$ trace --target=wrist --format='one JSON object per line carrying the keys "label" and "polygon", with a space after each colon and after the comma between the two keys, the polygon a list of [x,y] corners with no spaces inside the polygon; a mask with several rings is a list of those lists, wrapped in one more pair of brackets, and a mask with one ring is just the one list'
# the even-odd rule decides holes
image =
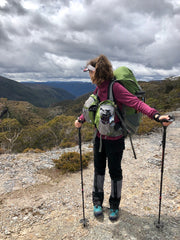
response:
{"label": "wrist", "polygon": [[84,121],[78,117],[77,121],[82,124]]}
{"label": "wrist", "polygon": [[160,120],[159,119],[161,115],[158,113],[156,113],[156,115],[155,113],[153,117],[155,121],[160,122]]}

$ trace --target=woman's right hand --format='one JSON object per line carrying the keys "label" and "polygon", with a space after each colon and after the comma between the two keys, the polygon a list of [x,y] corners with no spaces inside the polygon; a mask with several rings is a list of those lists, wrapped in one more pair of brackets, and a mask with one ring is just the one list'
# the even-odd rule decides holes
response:
{"label": "woman's right hand", "polygon": [[82,123],[77,120],[76,119],[75,123],[74,123],[76,128],[81,128],[82,124]]}

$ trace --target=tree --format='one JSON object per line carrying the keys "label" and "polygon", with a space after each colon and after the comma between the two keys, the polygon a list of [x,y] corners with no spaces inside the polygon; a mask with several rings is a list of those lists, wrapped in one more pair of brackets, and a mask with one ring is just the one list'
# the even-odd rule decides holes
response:
{"label": "tree", "polygon": [[3,119],[1,123],[0,121],[0,132],[5,134],[2,135],[1,133],[1,146],[3,142],[3,144],[8,150],[8,152],[12,151],[14,145],[17,139],[21,133],[22,129],[22,127],[20,123],[15,119],[5,118],[7,119]]}

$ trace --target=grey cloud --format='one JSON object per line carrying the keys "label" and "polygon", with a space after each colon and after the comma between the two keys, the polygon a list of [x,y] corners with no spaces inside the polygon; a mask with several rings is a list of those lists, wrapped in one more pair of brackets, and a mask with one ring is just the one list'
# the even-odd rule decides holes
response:
{"label": "grey cloud", "polygon": [[[39,3],[42,5],[55,8],[57,9],[59,6],[69,6],[69,1],[65,0],[59,0],[61,1],[57,0],[50,0],[52,1],[46,0],[39,0]],[[37,2],[36,0],[34,1]]]}
{"label": "grey cloud", "polygon": [[11,14],[25,15],[27,12],[22,6],[20,2],[21,1],[15,0],[7,0],[7,3],[4,7],[0,7],[0,11],[3,15],[3,13],[5,14],[9,14],[13,15]]}
{"label": "grey cloud", "polygon": [[[3,47],[8,44],[10,51],[9,55],[5,48],[0,50],[1,55],[5,56],[4,59],[0,59],[0,66],[4,68],[4,71],[14,73],[25,73],[30,76],[45,78],[45,76],[56,78],[56,76],[66,77],[69,76],[77,77],[81,75],[80,69],[69,67],[69,69],[63,69],[63,63],[60,62],[61,58],[57,61],[58,57],[65,57],[86,63],[86,61],[102,53],[106,55],[112,60],[118,62],[125,62],[135,63],[154,68],[170,69],[175,66],[180,62],[179,55],[179,40],[180,18],[177,9],[175,15],[172,5],[162,0],[153,0],[149,2],[142,0],[133,0],[130,5],[128,1],[122,0],[101,1],[95,0],[89,1],[85,0],[82,11],[67,11],[58,17],[64,6],[69,7],[70,1],[39,1],[33,1],[35,3],[39,2],[39,10],[25,10],[25,15],[18,15],[17,10],[12,12],[21,18],[21,22],[13,25],[7,21],[2,22],[0,32],[1,42]],[[172,24],[166,29],[165,26],[164,19]],[[54,15],[61,21],[57,22],[51,20]],[[11,1],[12,4],[19,1]],[[51,55],[57,56],[54,59]],[[6,14],[10,14],[7,10]]]}
{"label": "grey cloud", "polygon": [[[179,44],[180,38],[179,41],[177,41],[172,44],[169,43],[169,41],[162,45],[163,44],[155,44],[151,46],[149,46],[146,50],[147,57],[145,58],[146,60],[147,66],[155,68],[159,68],[170,69],[180,63],[180,57],[179,52],[180,48]],[[173,38],[168,40],[172,40],[173,42]]]}
{"label": "grey cloud", "polygon": [[152,14],[157,17],[159,18],[160,17],[163,15],[168,14],[172,14],[173,10],[173,6],[172,4],[167,2],[163,0],[153,0],[149,1],[139,0],[134,0],[129,3],[129,2],[125,0],[121,0],[121,2],[120,4],[125,7],[128,11],[145,14]]}
{"label": "grey cloud", "polygon": [[29,28],[31,31],[34,30],[39,31],[39,32],[43,30],[44,31],[48,33],[48,31],[51,35],[51,33],[55,33],[55,32],[57,29],[56,25],[50,22],[50,20],[46,17],[36,12],[29,15],[29,17],[28,24]]}
{"label": "grey cloud", "polygon": [[6,32],[5,30],[4,32],[4,30],[1,23],[0,24],[0,41],[1,47],[6,41],[6,44],[9,40],[9,38]]}

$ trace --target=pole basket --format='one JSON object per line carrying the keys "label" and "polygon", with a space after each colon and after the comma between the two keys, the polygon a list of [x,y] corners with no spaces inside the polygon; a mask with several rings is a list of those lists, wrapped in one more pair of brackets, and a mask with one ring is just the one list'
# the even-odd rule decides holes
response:
{"label": "pole basket", "polygon": [[157,227],[155,228],[161,229],[165,226],[164,225],[162,222],[156,221],[155,220],[154,225]]}
{"label": "pole basket", "polygon": [[86,217],[84,220],[84,218],[80,220],[80,223],[82,223],[84,227],[88,226],[89,221]]}

